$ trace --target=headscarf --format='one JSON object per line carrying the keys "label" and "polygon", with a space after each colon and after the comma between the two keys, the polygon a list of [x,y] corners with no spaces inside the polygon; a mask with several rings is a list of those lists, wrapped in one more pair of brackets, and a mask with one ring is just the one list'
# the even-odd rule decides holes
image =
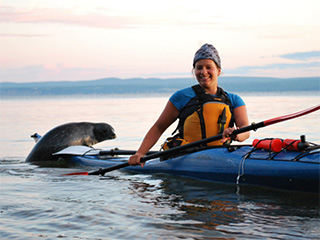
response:
{"label": "headscarf", "polygon": [[219,54],[215,47],[214,47],[210,44],[204,44],[195,54],[195,56],[193,62],[193,67],[195,67],[196,62],[202,59],[210,59],[214,61],[221,70],[221,60],[219,56]]}

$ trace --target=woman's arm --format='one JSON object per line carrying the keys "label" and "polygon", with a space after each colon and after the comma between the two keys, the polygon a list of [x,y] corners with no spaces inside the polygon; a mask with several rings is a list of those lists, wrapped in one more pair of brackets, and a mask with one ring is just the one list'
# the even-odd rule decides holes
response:
{"label": "woman's arm", "polygon": [[177,108],[169,101],[168,102],[166,106],[158,119],[150,129],[147,133],[142,142],[137,152],[129,158],[129,164],[132,165],[139,165],[140,163],[140,158],[144,156],[156,143],[159,139],[164,131],[178,118],[179,114],[179,112]]}
{"label": "woman's arm", "polygon": [[[241,128],[249,125],[249,123],[246,106],[244,105],[234,109],[234,113],[235,123],[237,128]],[[250,132],[245,132],[237,135],[235,140],[240,142],[244,141],[250,137]],[[235,130],[234,126],[233,128],[229,128],[225,129],[223,133],[223,137],[222,142],[224,142],[229,139],[229,135]]]}

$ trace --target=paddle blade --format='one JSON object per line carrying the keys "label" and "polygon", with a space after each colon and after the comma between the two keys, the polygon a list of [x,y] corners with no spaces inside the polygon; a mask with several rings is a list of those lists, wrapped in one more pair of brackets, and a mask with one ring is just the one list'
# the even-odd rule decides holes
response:
{"label": "paddle blade", "polygon": [[295,113],[283,116],[270,119],[263,122],[264,124],[264,126],[266,126],[270,125],[284,121],[285,121],[302,116],[319,110],[320,109],[320,105],[319,105],[312,107]]}
{"label": "paddle blade", "polygon": [[62,176],[78,175],[89,175],[89,173],[87,172],[77,172],[73,173],[63,174]]}

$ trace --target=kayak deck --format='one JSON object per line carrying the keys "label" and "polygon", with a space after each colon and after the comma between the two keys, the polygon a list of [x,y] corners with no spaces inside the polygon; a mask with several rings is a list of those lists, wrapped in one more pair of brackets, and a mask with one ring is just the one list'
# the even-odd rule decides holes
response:
{"label": "kayak deck", "polygon": [[[136,166],[131,166],[124,168],[125,170],[138,173],[164,173],[195,178],[208,181],[242,184],[249,184],[296,191],[319,192],[320,166],[320,150],[316,149],[305,152],[283,151],[278,153],[274,153],[263,150],[252,150],[254,148],[247,146],[236,148],[211,148],[164,160],[156,159],[147,161],[144,167]],[[70,161],[75,164],[99,168],[107,168],[127,161],[128,157],[121,157],[93,155],[86,155],[82,156],[71,156]]]}

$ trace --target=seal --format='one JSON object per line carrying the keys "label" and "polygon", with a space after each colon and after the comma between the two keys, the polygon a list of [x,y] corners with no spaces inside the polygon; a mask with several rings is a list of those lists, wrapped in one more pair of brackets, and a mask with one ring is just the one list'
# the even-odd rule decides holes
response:
{"label": "seal", "polygon": [[54,156],[53,153],[57,152],[67,147],[77,145],[82,145],[91,147],[93,145],[108,139],[114,139],[116,136],[113,127],[106,123],[75,122],[71,123],[67,123],[54,128],[48,132],[39,140],[26,158],[26,162],[54,162],[58,160],[60,156]]}

